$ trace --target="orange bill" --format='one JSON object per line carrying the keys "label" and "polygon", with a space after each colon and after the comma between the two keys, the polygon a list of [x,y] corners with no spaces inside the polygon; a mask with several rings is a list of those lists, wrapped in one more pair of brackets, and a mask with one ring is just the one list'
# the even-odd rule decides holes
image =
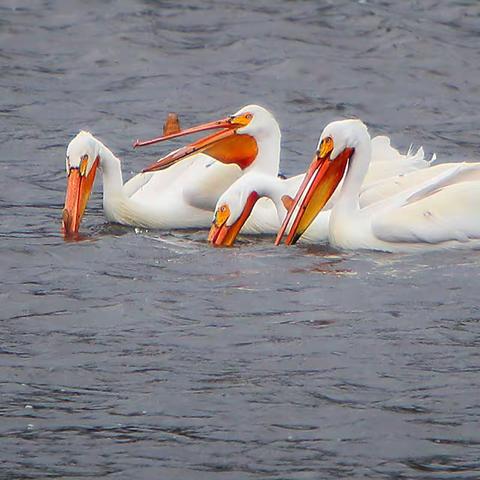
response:
{"label": "orange bill", "polygon": [[202,152],[211,156],[222,163],[229,164],[233,163],[238,165],[243,169],[248,167],[256,158],[258,151],[257,143],[253,137],[247,134],[241,134],[237,133],[238,129],[247,125],[251,119],[251,115],[247,113],[204,124],[175,133],[144,142],[137,142],[137,146],[145,145],[200,132],[219,129],[221,130],[200,139],[172,152],[144,169],[143,173],[158,171],[167,168],[185,158],[196,153]]}
{"label": "orange bill", "polygon": [[173,132],[167,132],[163,135],[149,140],[136,140],[133,145],[134,148],[146,146],[155,144],[161,142],[180,137],[211,130],[231,127],[231,119],[232,118],[228,117],[223,119],[203,124],[186,129]]}
{"label": "orange bill", "polygon": [[[229,216],[229,210],[227,206],[222,207],[216,211],[215,218],[212,224],[208,237],[208,241],[215,246],[225,246],[229,247],[233,245],[241,229],[253,210],[255,204],[260,197],[256,192],[252,192],[247,199],[243,210],[239,217],[232,225],[228,226],[226,223]],[[227,214],[223,209],[227,208]]]}
{"label": "orange bill", "polygon": [[294,199],[291,201],[283,202],[285,207],[287,210],[287,214],[280,228],[275,241],[275,245],[278,246],[282,239],[292,217],[296,207],[310,182],[318,166],[317,160],[317,156],[315,156],[314,159],[308,169],[296,194]]}
{"label": "orange bill", "polygon": [[349,159],[353,153],[353,149],[347,148],[340,153],[333,161],[330,157],[331,149],[325,156],[318,152],[315,156],[306,174],[303,182],[280,229],[275,242],[276,246],[280,243],[284,233],[295,211],[296,214],[286,240],[287,245],[295,244],[314,220],[333,194],[336,188],[342,179],[346,169]]}
{"label": "orange bill", "polygon": [[86,171],[86,159],[83,158],[79,168],[72,167],[68,173],[67,186],[64,209],[62,215],[62,229],[65,236],[69,236],[77,233],[92,189],[99,160],[98,156],[87,175]]}

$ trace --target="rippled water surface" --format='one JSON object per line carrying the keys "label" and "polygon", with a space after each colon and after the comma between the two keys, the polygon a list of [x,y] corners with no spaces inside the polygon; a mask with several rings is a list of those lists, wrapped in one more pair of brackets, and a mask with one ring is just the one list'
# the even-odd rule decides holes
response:
{"label": "rippled water surface", "polygon": [[271,238],[243,238],[235,249],[211,249],[206,243],[206,232],[147,232],[107,224],[101,210],[101,185],[96,186],[82,228],[87,238],[81,242],[64,242],[59,232],[65,187],[64,159],[67,142],[81,127],[91,130],[122,158],[125,175],[138,171],[168,147],[131,151],[132,139],[157,135],[167,111],[178,111],[185,126],[218,118],[252,102],[271,108],[282,126],[282,171],[291,175],[306,167],[322,127],[330,120],[356,115],[367,121],[373,134],[388,133],[398,148],[423,144],[428,155],[436,151],[439,161],[480,160],[480,3],[473,1],[300,1],[77,1],[3,0],[0,5],[0,320],[0,478],[283,479],[480,479],[480,252],[464,251],[410,255],[338,252],[324,247],[273,248]]}

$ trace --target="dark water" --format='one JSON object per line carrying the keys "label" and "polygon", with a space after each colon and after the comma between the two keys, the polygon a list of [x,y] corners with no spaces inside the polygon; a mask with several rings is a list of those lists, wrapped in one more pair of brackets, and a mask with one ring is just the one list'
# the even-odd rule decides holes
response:
{"label": "dark water", "polygon": [[233,250],[208,248],[205,232],[145,232],[106,224],[101,209],[101,190],[97,188],[82,226],[88,240],[66,244],[59,234],[65,184],[64,158],[67,142],[81,128],[89,128],[122,158],[125,173],[136,172],[163,152],[159,147],[132,153],[131,140],[158,134],[167,110],[179,111],[185,125],[211,120],[253,102],[268,106],[279,119],[283,132],[283,171],[298,174],[307,165],[322,127],[330,120],[356,115],[368,122],[372,133],[389,133],[399,148],[423,144],[428,153],[437,152],[440,161],[480,159],[480,3],[473,1],[158,1],[2,1],[0,8],[0,264],[1,268],[0,311],[0,477],[7,479],[59,478],[224,479],[480,479],[480,252],[455,252],[406,255],[337,252],[321,247],[273,248],[271,238],[245,239]]}

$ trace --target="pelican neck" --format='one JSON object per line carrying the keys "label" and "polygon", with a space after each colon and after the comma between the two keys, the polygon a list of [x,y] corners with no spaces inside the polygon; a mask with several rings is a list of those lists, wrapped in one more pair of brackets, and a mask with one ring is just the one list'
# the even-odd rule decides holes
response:
{"label": "pelican neck", "polygon": [[121,193],[123,186],[123,179],[120,160],[103,144],[99,142],[100,146],[99,153],[100,161],[99,165],[103,173],[103,193],[104,199],[109,196]]}
{"label": "pelican neck", "polygon": [[269,134],[259,138],[255,138],[258,151],[255,159],[244,171],[244,173],[253,172],[262,173],[276,177],[278,175],[280,159],[281,139],[281,135],[278,127],[269,132]]}

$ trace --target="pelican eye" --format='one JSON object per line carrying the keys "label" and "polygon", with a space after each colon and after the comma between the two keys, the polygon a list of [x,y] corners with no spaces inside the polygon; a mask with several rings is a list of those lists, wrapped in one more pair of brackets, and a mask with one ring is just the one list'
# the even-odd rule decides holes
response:
{"label": "pelican eye", "polygon": [[329,136],[321,140],[320,145],[317,151],[317,156],[322,159],[325,158],[333,151],[334,145],[333,139]]}
{"label": "pelican eye", "polygon": [[228,219],[230,215],[230,210],[228,206],[224,204],[216,211],[215,216],[214,222],[217,227],[219,227],[225,224],[225,223]]}
{"label": "pelican eye", "polygon": [[240,127],[244,127],[248,125],[253,117],[254,116],[250,113],[246,113],[231,117],[231,122],[236,125]]}

